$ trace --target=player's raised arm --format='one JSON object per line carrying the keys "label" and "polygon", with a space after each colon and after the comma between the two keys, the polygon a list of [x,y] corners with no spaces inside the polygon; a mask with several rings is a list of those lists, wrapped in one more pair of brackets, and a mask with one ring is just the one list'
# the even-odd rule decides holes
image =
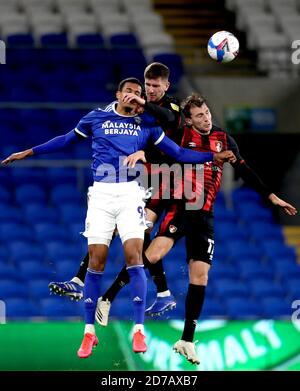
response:
{"label": "player's raised arm", "polygon": [[199,152],[184,148],[180,147],[163,133],[160,137],[155,143],[159,149],[163,152],[167,154],[179,162],[186,163],[203,163],[215,160],[217,161],[234,163],[236,161],[236,157],[232,151],[225,151],[217,153],[207,152]]}
{"label": "player's raised arm", "polygon": [[13,162],[17,160],[22,160],[28,157],[35,155],[53,153],[61,150],[73,143],[78,141],[83,138],[79,133],[72,130],[66,134],[54,138],[42,144],[26,150],[21,152],[13,153],[0,163],[6,165]]}

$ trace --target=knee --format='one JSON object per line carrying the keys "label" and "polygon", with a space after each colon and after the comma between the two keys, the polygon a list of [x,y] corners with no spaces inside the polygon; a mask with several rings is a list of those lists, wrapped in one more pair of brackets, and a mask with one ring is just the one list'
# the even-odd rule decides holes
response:
{"label": "knee", "polygon": [[208,282],[208,273],[204,272],[198,274],[190,277],[190,283],[196,285],[198,285],[207,286]]}
{"label": "knee", "polygon": [[91,269],[98,271],[103,271],[105,266],[105,260],[100,254],[95,251],[89,251],[89,262],[88,267]]}
{"label": "knee", "polygon": [[138,251],[132,251],[131,253],[127,255],[127,260],[126,258],[127,264],[127,266],[132,266],[144,263],[142,261],[141,253]]}

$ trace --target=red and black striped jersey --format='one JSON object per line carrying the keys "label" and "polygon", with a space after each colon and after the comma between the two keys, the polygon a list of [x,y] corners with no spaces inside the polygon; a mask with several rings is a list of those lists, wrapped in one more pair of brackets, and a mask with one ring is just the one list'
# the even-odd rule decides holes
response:
{"label": "red and black striped jersey", "polygon": [[[185,127],[181,146],[201,152],[212,152],[216,153],[226,150],[232,150],[237,158],[237,164],[243,163],[243,159],[240,155],[237,144],[231,136],[223,130],[213,125],[211,132],[207,135],[200,134],[198,131],[190,127]],[[204,197],[202,210],[208,211],[212,211],[215,199],[220,188],[224,163],[213,161],[202,164],[200,169],[203,169],[204,189],[204,196],[203,193],[203,182],[197,184],[196,171],[195,166],[189,170],[185,165],[184,176],[184,186],[189,186],[198,197],[200,194]]]}

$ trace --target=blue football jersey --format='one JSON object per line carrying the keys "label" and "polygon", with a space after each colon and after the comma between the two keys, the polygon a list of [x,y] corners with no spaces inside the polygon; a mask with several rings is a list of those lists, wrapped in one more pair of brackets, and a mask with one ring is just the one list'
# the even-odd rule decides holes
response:
{"label": "blue football jersey", "polygon": [[92,164],[93,175],[95,181],[115,182],[121,182],[133,180],[137,175],[128,176],[128,168],[122,164],[125,157],[139,150],[144,150],[149,142],[157,145],[164,138],[164,133],[162,129],[157,126],[153,117],[147,113],[133,116],[124,116],[117,113],[116,108],[117,102],[113,102],[104,109],[99,108],[92,111],[81,119],[75,129],[75,132],[84,137],[92,136],[93,163]]}

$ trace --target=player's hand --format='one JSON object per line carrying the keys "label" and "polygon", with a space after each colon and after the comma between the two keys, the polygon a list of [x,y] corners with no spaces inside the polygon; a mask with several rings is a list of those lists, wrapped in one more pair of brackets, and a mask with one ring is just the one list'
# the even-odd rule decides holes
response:
{"label": "player's hand", "polygon": [[126,93],[123,98],[123,103],[136,103],[140,105],[140,106],[144,106],[146,102],[142,97],[135,95],[137,94],[131,93]]}
{"label": "player's hand", "polygon": [[33,150],[31,149],[29,149],[27,150],[15,153],[12,154],[1,162],[1,164],[6,165],[13,162],[17,160],[21,160],[33,155]]}
{"label": "player's hand", "polygon": [[134,168],[138,160],[146,163],[146,161],[145,152],[142,150],[140,150],[128,156],[124,159],[123,163],[124,167],[126,165],[130,168]]}
{"label": "player's hand", "polygon": [[229,150],[225,151],[224,151],[217,153],[214,154],[214,160],[220,162],[224,162],[235,163],[237,159],[233,152]]}
{"label": "player's hand", "polygon": [[278,197],[273,193],[269,196],[270,201],[274,204],[273,205],[283,208],[284,212],[289,215],[292,216],[296,215],[297,214],[297,210],[295,207],[288,203]]}

